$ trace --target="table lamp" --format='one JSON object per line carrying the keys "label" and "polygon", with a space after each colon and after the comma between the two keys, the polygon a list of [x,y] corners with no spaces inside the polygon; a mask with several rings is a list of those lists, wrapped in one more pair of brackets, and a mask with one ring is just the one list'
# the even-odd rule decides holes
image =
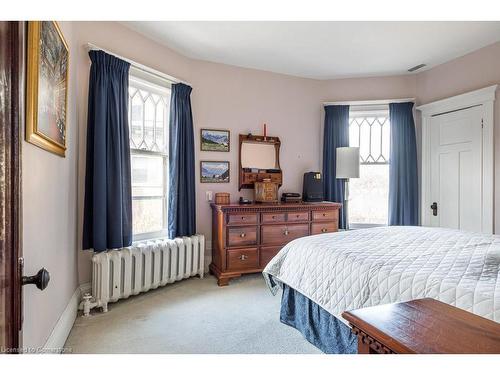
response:
{"label": "table lamp", "polygon": [[337,147],[336,150],[336,179],[344,179],[345,187],[344,203],[344,207],[346,214],[346,230],[349,230],[348,213],[349,189],[349,178],[359,178],[360,160],[359,151],[359,147]]}

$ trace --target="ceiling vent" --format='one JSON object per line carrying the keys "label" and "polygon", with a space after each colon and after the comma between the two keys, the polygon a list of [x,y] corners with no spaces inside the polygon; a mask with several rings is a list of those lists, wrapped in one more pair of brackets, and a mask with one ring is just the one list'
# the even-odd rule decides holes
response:
{"label": "ceiling vent", "polygon": [[414,72],[426,66],[426,64],[421,64],[417,65],[409,69],[408,68],[408,72]]}

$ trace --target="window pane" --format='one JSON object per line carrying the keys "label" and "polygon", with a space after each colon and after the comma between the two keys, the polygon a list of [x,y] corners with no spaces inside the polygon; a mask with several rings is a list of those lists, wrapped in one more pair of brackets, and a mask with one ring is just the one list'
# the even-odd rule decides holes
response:
{"label": "window pane", "polygon": [[359,124],[360,138],[360,144],[359,142],[361,160],[365,161],[369,161],[370,151],[370,140],[371,142],[370,133],[370,126],[367,120],[363,118],[358,118],[360,119],[356,119]]}
{"label": "window pane", "polygon": [[380,224],[387,225],[388,221],[388,196],[389,168],[389,164],[369,164],[367,165],[360,165],[360,178],[353,178],[349,180],[349,201],[348,206],[349,220],[350,224],[358,223],[369,224]]}
{"label": "window pane", "polygon": [[132,154],[132,194],[134,197],[141,196],[164,196],[164,185],[165,181],[164,172],[164,158],[161,156],[156,156]]}
{"label": "window pane", "polygon": [[164,87],[157,87],[153,84],[132,76],[129,86],[129,110],[130,142],[132,150],[131,157],[132,179],[133,213],[133,235],[152,233],[162,231],[166,228],[166,222],[167,202],[166,198],[167,184],[167,165],[166,161],[167,157],[169,109],[170,99],[170,90]]}
{"label": "window pane", "polygon": [[165,136],[164,132],[165,122],[165,116],[166,106],[163,99],[159,99],[156,109],[156,120],[155,124],[156,128],[155,137],[155,142],[157,146],[159,151],[165,152]]}
{"label": "window pane", "polygon": [[390,160],[390,122],[388,118],[387,118],[383,126],[382,127],[382,152],[383,156],[388,163]]}
{"label": "window pane", "polygon": [[382,150],[381,149],[381,141],[382,137],[381,126],[379,122],[375,121],[371,127],[371,154],[373,158],[370,159],[370,161],[375,162],[385,162],[381,155]]}
{"label": "window pane", "polygon": [[145,108],[145,135],[144,139],[146,144],[147,149],[150,150],[159,151],[154,148],[154,131],[155,109],[155,105],[151,96],[150,95],[146,101]]}
{"label": "window pane", "polygon": [[359,126],[355,119],[351,117],[350,121],[349,132],[349,142],[351,147],[359,147]]}
{"label": "window pane", "polygon": [[143,139],[143,103],[141,98],[137,90],[135,94],[132,98],[131,103],[131,117],[130,130],[131,146],[134,148],[141,148],[141,144]]}
{"label": "window pane", "polygon": [[163,222],[165,201],[162,197],[157,199],[135,199],[132,201],[133,217],[133,234],[137,234],[161,231],[163,228]]}

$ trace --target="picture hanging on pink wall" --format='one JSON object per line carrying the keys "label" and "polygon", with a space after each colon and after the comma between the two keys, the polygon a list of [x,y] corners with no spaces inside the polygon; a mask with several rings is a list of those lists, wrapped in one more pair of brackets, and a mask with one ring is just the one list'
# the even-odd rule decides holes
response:
{"label": "picture hanging on pink wall", "polygon": [[230,130],[206,129],[200,129],[200,139],[201,151],[207,151],[230,152]]}

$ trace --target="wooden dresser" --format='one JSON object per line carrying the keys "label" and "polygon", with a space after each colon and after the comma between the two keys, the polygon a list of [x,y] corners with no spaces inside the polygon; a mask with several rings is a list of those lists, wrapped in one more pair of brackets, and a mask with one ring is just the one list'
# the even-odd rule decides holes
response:
{"label": "wooden dresser", "polygon": [[285,244],[295,239],[310,235],[338,231],[339,203],[323,202],[319,203],[267,203],[244,205],[236,204],[220,205],[212,204],[212,261],[209,271],[217,277],[219,286],[226,286],[231,278],[239,277],[243,274],[260,272]]}

